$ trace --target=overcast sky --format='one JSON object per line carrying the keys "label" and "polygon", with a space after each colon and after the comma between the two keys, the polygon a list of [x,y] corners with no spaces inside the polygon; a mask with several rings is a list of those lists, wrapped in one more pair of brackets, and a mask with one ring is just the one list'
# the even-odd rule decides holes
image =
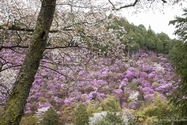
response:
{"label": "overcast sky", "polygon": [[132,23],[136,25],[143,24],[147,30],[150,24],[152,31],[153,29],[156,33],[160,33],[163,32],[169,35],[170,38],[177,38],[177,36],[173,35],[173,33],[175,29],[173,25],[168,25],[169,21],[174,19],[174,18],[176,15],[181,16],[183,13],[182,8],[184,8],[184,3],[182,6],[178,5],[167,7],[166,6],[161,13],[160,10],[154,11],[151,10],[147,13],[143,12],[136,14],[133,15],[128,13],[128,11],[124,9],[123,12],[123,16],[125,16],[129,22],[130,23]]}

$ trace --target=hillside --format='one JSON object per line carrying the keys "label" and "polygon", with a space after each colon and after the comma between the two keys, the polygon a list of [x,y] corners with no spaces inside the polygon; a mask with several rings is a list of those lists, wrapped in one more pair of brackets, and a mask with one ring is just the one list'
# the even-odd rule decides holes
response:
{"label": "hillside", "polygon": [[[45,59],[42,60],[41,65],[35,77],[32,88],[30,91],[30,95],[28,99],[25,108],[25,116],[33,115],[37,113],[41,113],[41,110],[47,110],[47,107],[53,106],[56,111],[59,115],[59,124],[69,123],[73,122],[74,117],[73,113],[76,106],[81,103],[85,103],[87,106],[93,106],[89,109],[89,116],[92,116],[94,112],[106,111],[110,108],[106,108],[105,102],[110,98],[116,101],[120,106],[117,111],[124,109],[133,109],[134,115],[138,115],[135,112],[141,109],[144,103],[150,101],[149,105],[156,105],[154,102],[154,96],[155,92],[158,92],[158,96],[163,100],[165,100],[164,92],[168,92],[165,94],[170,94],[170,89],[174,89],[171,83],[178,82],[178,79],[174,78],[174,74],[173,69],[170,64],[168,59],[161,54],[159,55],[152,52],[144,53],[141,49],[141,54],[137,53],[133,56],[134,60],[129,59],[124,56],[110,56],[106,58],[89,55],[89,51],[85,49],[73,51],[72,49],[67,49],[66,52],[71,52],[71,56],[61,52],[46,52],[49,57],[53,57],[52,63]],[[15,69],[13,74],[17,74],[19,70]],[[13,51],[8,54],[13,54]],[[47,69],[44,67],[50,67]],[[101,110],[97,110],[98,107]],[[141,119],[137,119],[141,121]]]}

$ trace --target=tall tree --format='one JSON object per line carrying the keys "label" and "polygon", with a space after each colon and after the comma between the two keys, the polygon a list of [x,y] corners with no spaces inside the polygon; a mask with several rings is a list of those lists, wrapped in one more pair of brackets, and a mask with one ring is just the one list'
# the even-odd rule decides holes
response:
{"label": "tall tree", "polygon": [[165,50],[164,49],[163,42],[159,39],[158,38],[157,45],[157,51],[161,53]]}
{"label": "tall tree", "polygon": [[153,50],[155,48],[155,44],[153,40],[150,38],[148,38],[147,43],[146,42],[147,47],[149,50]]}
{"label": "tall tree", "polygon": [[171,60],[171,61],[175,67],[175,70],[178,76],[180,76],[181,80],[173,85],[174,87],[175,85],[175,89],[172,90],[173,93],[169,96],[170,102],[170,103],[174,104],[175,108],[177,109],[176,114],[181,118],[186,118],[187,116],[187,102],[186,97],[187,99],[187,92],[186,94],[187,88],[187,50],[187,41],[186,43],[187,37],[186,27],[187,23],[187,9],[182,10],[184,11],[183,17],[176,17],[175,20],[170,21],[170,25],[171,24],[175,25],[176,30],[175,31],[175,35],[176,33],[179,37],[181,41],[178,41],[171,51],[170,50],[169,56]]}
{"label": "tall tree", "polygon": [[50,28],[53,20],[53,16],[55,11],[56,0],[43,0],[40,11],[32,38],[23,63],[20,71],[18,75],[15,83],[12,90],[6,105],[4,113],[2,118],[0,121],[1,125],[18,125],[24,112],[24,107],[26,103],[26,99],[27,99],[29,95],[30,89],[34,80],[34,77],[38,68],[45,49],[47,39],[49,31]]}
{"label": "tall tree", "polygon": [[175,25],[176,30],[175,30],[174,34],[175,32],[175,35],[178,35],[180,39],[181,40],[185,42],[186,42],[187,38],[187,36],[186,27],[185,27],[187,23],[186,19],[187,21],[187,9],[183,9],[184,12],[185,13],[181,15],[184,17],[177,17],[179,16],[175,17],[175,20],[170,21],[169,24]]}

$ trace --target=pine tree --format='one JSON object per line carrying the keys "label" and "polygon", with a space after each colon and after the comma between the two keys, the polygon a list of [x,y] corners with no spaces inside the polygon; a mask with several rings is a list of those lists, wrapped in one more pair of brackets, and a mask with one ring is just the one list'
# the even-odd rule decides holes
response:
{"label": "pine tree", "polygon": [[84,104],[80,104],[76,110],[75,108],[75,124],[78,125],[88,125],[89,119],[88,113],[87,112],[86,105]]}
{"label": "pine tree", "polygon": [[164,47],[162,42],[159,38],[158,40],[157,45],[157,51],[162,53],[164,51]]}
{"label": "pine tree", "polygon": [[176,70],[177,75],[181,77],[181,81],[177,84],[176,82],[173,86],[178,86],[177,89],[173,90],[175,89],[172,90],[173,92],[171,96],[168,96],[169,100],[170,98],[170,103],[174,105],[176,112],[180,118],[184,118],[187,117],[187,101],[186,99],[187,95],[186,91],[187,91],[187,54],[187,42],[186,44],[187,36],[186,30],[187,18],[187,9],[183,9],[185,13],[182,15],[186,17],[176,17],[175,20],[170,21],[170,25],[171,24],[175,25],[176,30],[175,33],[176,34],[179,36],[181,41],[178,42],[173,48],[169,55],[170,58],[175,67],[175,72]]}
{"label": "pine tree", "polygon": [[186,26],[187,24],[187,9],[183,9],[184,13],[184,14],[181,15],[185,17],[180,17],[176,16],[175,19],[175,20],[170,21],[169,24],[175,25],[176,30],[175,30],[174,34],[179,36],[180,40],[184,42],[186,42],[187,38]]}
{"label": "pine tree", "polygon": [[55,108],[51,107],[44,113],[44,119],[43,117],[42,124],[45,125],[58,125],[59,116],[58,115],[54,109]]}

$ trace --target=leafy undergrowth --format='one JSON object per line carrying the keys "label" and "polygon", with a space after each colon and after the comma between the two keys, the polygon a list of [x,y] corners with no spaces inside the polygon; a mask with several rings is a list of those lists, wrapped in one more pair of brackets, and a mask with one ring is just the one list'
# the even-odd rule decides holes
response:
{"label": "leafy undergrowth", "polygon": [[[75,123],[77,117],[75,112],[78,105],[85,103],[88,117],[93,117],[97,113],[101,113],[105,111],[109,113],[112,112],[120,113],[122,114],[118,116],[126,122],[123,123],[140,124],[152,124],[153,119],[162,119],[162,117],[169,118],[172,111],[172,108],[166,104],[163,100],[167,101],[164,94],[168,95],[171,93],[170,89],[176,89],[171,85],[175,82],[178,82],[178,78],[174,77],[174,73],[169,60],[161,55],[158,57],[153,52],[145,53],[142,52],[139,56],[138,52],[134,57],[134,60],[130,60],[122,56],[112,56],[105,58],[94,59],[87,55],[82,55],[81,59],[84,59],[86,63],[82,63],[78,66],[57,66],[52,63],[47,63],[48,59],[43,59],[43,63],[41,60],[41,65],[35,77],[35,80],[25,107],[25,115],[22,120],[23,121],[33,119],[40,114],[40,117],[43,117],[48,108],[52,106],[59,116],[59,125]],[[48,52],[48,56],[54,57],[53,62],[60,62],[57,57],[55,54]],[[75,60],[74,57],[64,56],[67,64]],[[15,69],[15,73],[18,73],[19,69]],[[42,66],[51,68],[49,69],[42,68]],[[131,117],[127,117],[127,114],[131,114]],[[126,109],[126,114],[122,113]],[[50,69],[58,71],[56,72]],[[102,120],[100,122],[104,124]]]}

